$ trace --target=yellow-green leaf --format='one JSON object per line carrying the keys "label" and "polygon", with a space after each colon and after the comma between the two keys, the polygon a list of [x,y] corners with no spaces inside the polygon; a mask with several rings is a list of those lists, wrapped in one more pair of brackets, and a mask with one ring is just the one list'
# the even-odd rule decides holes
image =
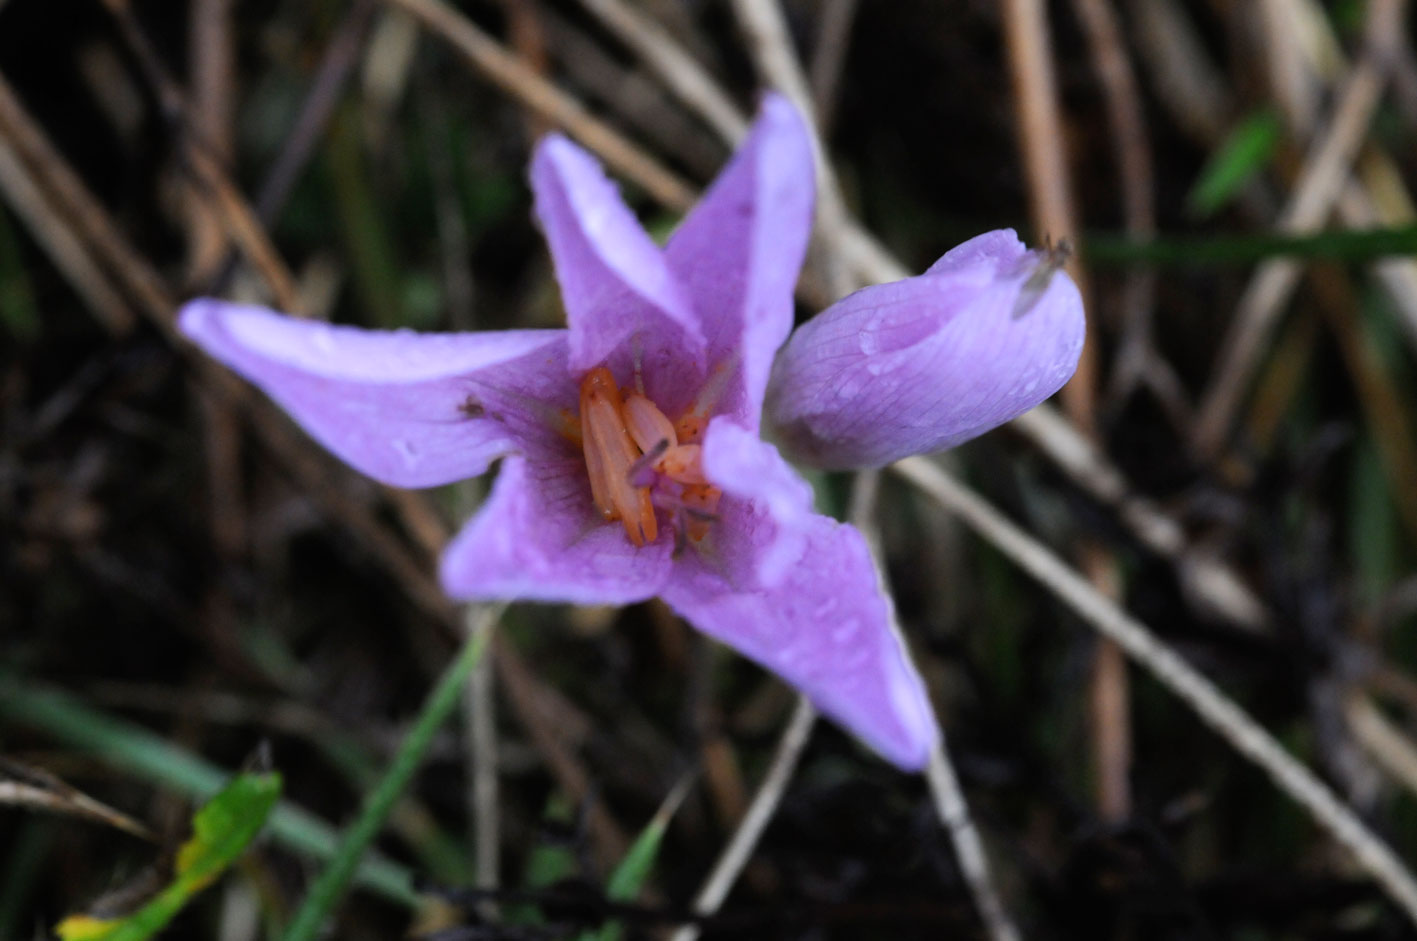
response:
{"label": "yellow-green leaf", "polygon": [[103,919],[85,915],[69,916],[55,928],[62,941],[144,941],[161,931],[195,895],[212,882],[239,856],[259,833],[280,795],[281,779],[277,773],[248,773],[237,776],[193,816],[193,836],[179,849],[172,881],[146,904],[130,914],[112,919]]}

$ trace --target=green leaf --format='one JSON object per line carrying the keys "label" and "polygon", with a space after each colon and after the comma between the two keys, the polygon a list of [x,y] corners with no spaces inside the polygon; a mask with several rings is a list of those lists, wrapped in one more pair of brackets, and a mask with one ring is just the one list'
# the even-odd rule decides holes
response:
{"label": "green leaf", "polygon": [[55,928],[62,941],[144,941],[163,929],[194,896],[213,882],[241,855],[262,829],[281,793],[281,777],[275,773],[247,773],[237,776],[193,816],[193,835],[178,851],[172,881],[152,899],[133,913],[112,920],[84,915],[69,916]]}
{"label": "green leaf", "polygon": [[[693,780],[692,776],[685,776],[666,798],[654,816],[637,838],[610,876],[606,889],[607,899],[616,902],[632,902],[638,897],[654,866],[667,827]],[[619,941],[623,930],[619,921],[608,921],[598,932],[582,934],[581,941]]]}
{"label": "green leaf", "polygon": [[1187,198],[1187,208],[1196,217],[1208,217],[1227,204],[1260,169],[1270,161],[1283,134],[1283,125],[1277,110],[1265,109],[1250,115],[1235,128],[1212,155]]}

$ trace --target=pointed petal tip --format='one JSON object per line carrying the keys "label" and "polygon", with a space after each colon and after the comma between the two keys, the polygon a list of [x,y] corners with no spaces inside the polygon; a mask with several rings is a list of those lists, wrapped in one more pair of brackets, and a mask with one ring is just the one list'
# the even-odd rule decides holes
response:
{"label": "pointed petal tip", "polygon": [[629,361],[629,339],[638,335],[645,364],[664,362],[702,372],[705,339],[689,298],[666,264],[660,249],[645,231],[617,187],[595,156],[562,134],[549,134],[536,145],[530,175],[535,214],[550,249],[571,332],[571,370],[581,372],[615,357]]}
{"label": "pointed petal tip", "polygon": [[234,317],[263,317],[280,318],[285,316],[277,312],[254,306],[238,304],[208,297],[198,297],[188,301],[179,308],[176,319],[176,326],[179,332],[198,345],[224,331],[228,321]]}
{"label": "pointed petal tip", "polygon": [[757,122],[779,126],[792,125],[794,129],[805,135],[807,131],[805,121],[799,109],[787,95],[775,89],[767,89],[762,94],[760,101]]}

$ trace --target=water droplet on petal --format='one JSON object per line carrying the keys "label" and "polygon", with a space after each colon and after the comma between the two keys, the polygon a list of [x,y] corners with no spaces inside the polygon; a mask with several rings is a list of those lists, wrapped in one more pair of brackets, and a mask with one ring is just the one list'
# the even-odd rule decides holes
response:
{"label": "water droplet on petal", "polygon": [[404,460],[405,464],[408,468],[413,468],[418,464],[419,456],[416,448],[408,441],[401,439],[394,439],[392,443],[394,448]]}

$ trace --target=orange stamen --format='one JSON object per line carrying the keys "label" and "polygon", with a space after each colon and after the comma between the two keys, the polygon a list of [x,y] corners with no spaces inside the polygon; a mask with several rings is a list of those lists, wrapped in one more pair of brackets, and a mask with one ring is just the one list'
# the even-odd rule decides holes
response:
{"label": "orange stamen", "polygon": [[709,533],[711,524],[714,520],[722,490],[712,485],[703,484],[685,487],[681,500],[689,512],[685,513],[685,527],[688,537],[695,542],[699,542]]}
{"label": "orange stamen", "polygon": [[626,427],[623,404],[618,387],[610,371],[604,367],[596,367],[581,382],[580,397],[583,449],[594,502],[606,520],[620,519],[632,544],[642,546],[657,539],[657,521],[648,488],[632,486],[629,472],[641,455]]}
{"label": "orange stamen", "polygon": [[643,453],[647,454],[659,446],[660,442],[667,442],[667,448],[679,444],[674,425],[655,404],[643,395],[638,393],[631,393],[625,397],[623,411],[627,431]]}
{"label": "orange stamen", "polygon": [[698,444],[686,444],[668,448],[654,466],[657,471],[677,482],[692,485],[703,485],[709,483],[703,472],[702,461],[702,446]]}
{"label": "orange stamen", "polygon": [[708,423],[708,419],[693,410],[682,416],[674,426],[680,443],[685,444],[701,444]]}

